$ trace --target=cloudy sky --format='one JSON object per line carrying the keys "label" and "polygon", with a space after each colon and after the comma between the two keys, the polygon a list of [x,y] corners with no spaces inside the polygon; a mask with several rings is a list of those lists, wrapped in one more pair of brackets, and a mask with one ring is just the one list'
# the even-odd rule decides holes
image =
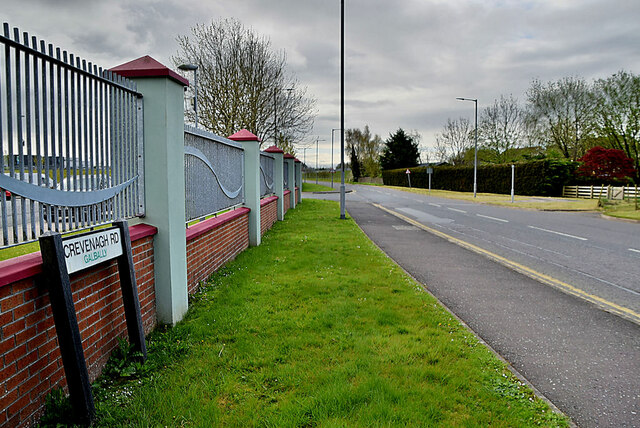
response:
{"label": "cloudy sky", "polygon": [[[366,124],[384,139],[400,127],[422,133],[422,153],[428,152],[447,118],[467,117],[473,121],[473,103],[456,101],[456,97],[478,98],[480,110],[502,95],[512,94],[522,102],[532,79],[556,80],[566,76],[580,76],[590,80],[608,76],[622,69],[638,74],[640,70],[640,0],[345,0],[346,53],[345,72],[345,128],[362,127]],[[3,21],[106,68],[112,67],[147,54],[167,65],[177,48],[175,37],[188,32],[193,25],[232,16],[260,34],[270,38],[274,48],[286,50],[289,68],[317,100],[318,114],[310,141],[320,140],[320,165],[331,162],[331,128],[339,128],[340,0],[117,0],[3,0],[0,15]],[[315,149],[307,149],[308,164],[315,164]],[[333,159],[338,162],[339,154],[336,148]]]}

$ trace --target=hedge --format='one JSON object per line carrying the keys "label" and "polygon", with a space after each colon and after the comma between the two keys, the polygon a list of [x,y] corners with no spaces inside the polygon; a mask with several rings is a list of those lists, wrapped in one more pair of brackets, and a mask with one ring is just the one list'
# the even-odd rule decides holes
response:
{"label": "hedge", "polygon": [[[515,163],[515,192],[520,195],[561,196],[563,187],[571,181],[578,163],[552,159],[546,159]],[[473,192],[473,166],[434,166],[433,170],[431,186],[434,189]],[[484,193],[511,194],[511,164],[491,164],[478,166],[477,175],[477,192]],[[382,172],[384,184],[388,185],[408,187],[406,168],[391,170],[387,170]],[[424,166],[409,168],[411,172],[411,183],[412,187],[428,188],[428,175]]]}

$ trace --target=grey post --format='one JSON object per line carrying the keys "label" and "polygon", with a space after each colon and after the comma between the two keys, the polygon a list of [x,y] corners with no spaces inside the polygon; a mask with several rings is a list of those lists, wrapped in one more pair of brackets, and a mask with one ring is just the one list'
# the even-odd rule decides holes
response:
{"label": "grey post", "polygon": [[248,130],[244,129],[227,138],[242,144],[244,150],[245,192],[245,206],[251,210],[249,216],[249,246],[259,246],[261,242],[261,233],[260,226],[261,222],[260,203],[260,198],[261,194],[260,187],[260,139]]}
{"label": "grey post", "polygon": [[145,148],[144,171],[146,210],[145,222],[157,227],[158,233],[154,239],[156,308],[159,323],[174,324],[181,320],[188,308],[185,224],[184,138],[184,115],[183,88],[189,82],[148,55],[112,69],[115,73],[128,77],[137,83],[138,90],[144,95],[144,144]]}
{"label": "grey post", "polygon": [[297,204],[301,203],[302,193],[302,164],[298,158],[294,159],[295,165],[295,181],[296,185],[299,189],[299,192],[297,196],[296,203]]}

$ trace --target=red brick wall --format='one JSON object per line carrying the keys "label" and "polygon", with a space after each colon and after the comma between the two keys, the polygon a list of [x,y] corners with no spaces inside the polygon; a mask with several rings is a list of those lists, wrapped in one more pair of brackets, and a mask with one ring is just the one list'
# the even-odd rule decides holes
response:
{"label": "red brick wall", "polygon": [[249,208],[239,208],[232,211],[199,223],[187,229],[187,269],[188,291],[190,295],[196,292],[200,281],[205,280],[214,272],[225,263],[233,259],[249,246],[248,233],[248,222]]}
{"label": "red brick wall", "polygon": [[[0,426],[28,426],[34,424],[41,413],[46,394],[54,387],[65,387],[66,383],[47,288],[47,279],[40,275],[42,265],[39,252],[0,262]],[[91,381],[97,377],[117,343],[117,337],[126,337],[127,333],[116,262],[112,260],[71,276],[71,287],[86,360]],[[133,255],[145,334],[149,332],[156,326],[154,272],[153,235],[157,232],[155,228],[144,225],[130,227]]]}
{"label": "red brick wall", "polygon": [[284,195],[284,209],[285,213],[290,209],[291,203],[290,199],[291,197],[291,191],[289,190],[285,190]]}
{"label": "red brick wall", "polygon": [[261,199],[261,235],[264,235],[265,232],[272,227],[272,226],[277,220],[277,204],[278,196],[272,196],[272,197]]}

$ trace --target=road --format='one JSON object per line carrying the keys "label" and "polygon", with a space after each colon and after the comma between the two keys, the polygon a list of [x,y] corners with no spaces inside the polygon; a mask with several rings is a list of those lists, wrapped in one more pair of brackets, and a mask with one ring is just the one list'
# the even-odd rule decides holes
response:
{"label": "road", "polygon": [[[629,313],[616,314],[615,306],[603,311],[612,300],[626,296],[625,308],[637,307],[637,257],[629,248],[636,248],[639,224],[606,220],[592,214],[537,212],[494,207],[453,200],[431,198],[387,189],[354,185],[347,197],[347,210],[369,237],[385,252],[419,281],[538,390],[581,427],[640,427],[640,326]],[[558,282],[552,275],[571,282],[564,285],[600,293],[583,295],[541,282],[523,269],[529,269]],[[603,255],[611,260],[593,269],[588,263]],[[618,258],[632,273],[619,272]],[[337,201],[337,194],[312,196]],[[509,264],[516,257],[516,270]],[[596,304],[588,296],[597,297]]]}
{"label": "road", "polygon": [[570,286],[569,290],[606,309],[640,323],[640,224],[603,219],[598,213],[543,212],[488,205],[456,200],[424,196],[390,189],[371,186],[354,186],[356,191],[349,195],[349,201],[375,203],[404,215],[420,223],[510,260],[515,263],[557,280],[561,287],[565,284]]}

